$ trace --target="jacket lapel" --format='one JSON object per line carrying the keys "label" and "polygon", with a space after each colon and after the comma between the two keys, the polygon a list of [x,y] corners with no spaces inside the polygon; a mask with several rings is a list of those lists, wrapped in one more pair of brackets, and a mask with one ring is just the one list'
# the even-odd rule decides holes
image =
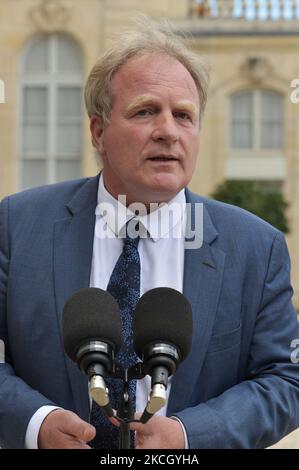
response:
{"label": "jacket lapel", "polygon": [[[54,280],[56,304],[61,336],[62,338],[62,314],[65,303],[70,296],[76,291],[89,286],[93,247],[93,243],[95,220],[95,210],[97,202],[98,176],[88,180],[67,205],[67,216],[60,220],[56,221],[54,228],[54,245],[53,249],[54,257]],[[67,369],[74,398],[75,407],[78,414],[86,419],[89,415],[88,381],[85,375],[79,370],[78,366],[68,358],[66,358]]]}
{"label": "jacket lapel", "polygon": [[[174,412],[190,406],[191,396],[194,391],[194,387],[197,382],[211,335],[221,287],[222,281],[225,258],[225,253],[215,247],[211,246],[212,242],[217,238],[218,234],[204,204],[203,209],[203,243],[201,247],[196,249],[185,249],[184,275],[183,292],[191,304],[193,316],[193,338],[191,352],[172,378],[172,383],[167,412],[168,415]],[[186,190],[186,202],[192,204],[192,214],[194,214],[194,203],[203,203],[202,199]]]}

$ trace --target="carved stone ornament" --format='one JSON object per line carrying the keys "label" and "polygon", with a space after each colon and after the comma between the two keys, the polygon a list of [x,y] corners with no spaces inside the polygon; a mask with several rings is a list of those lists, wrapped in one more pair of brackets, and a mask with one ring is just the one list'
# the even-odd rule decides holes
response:
{"label": "carved stone ornament", "polygon": [[30,14],[31,18],[38,29],[44,32],[50,33],[58,31],[64,28],[71,16],[71,12],[69,4],[64,0],[41,0],[39,5],[31,9]]}
{"label": "carved stone ornament", "polygon": [[250,80],[255,83],[258,84],[267,80],[273,72],[270,63],[265,58],[257,57],[249,57],[246,61],[242,68],[243,71]]}

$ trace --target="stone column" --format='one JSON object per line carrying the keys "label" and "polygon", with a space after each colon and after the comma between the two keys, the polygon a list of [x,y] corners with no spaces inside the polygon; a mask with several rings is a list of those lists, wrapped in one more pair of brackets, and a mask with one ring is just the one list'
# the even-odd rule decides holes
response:
{"label": "stone column", "polygon": [[272,0],[266,0],[266,19],[267,19],[271,18],[272,6]]}
{"label": "stone column", "polygon": [[246,17],[247,9],[247,4],[246,0],[241,0],[241,15],[242,17]]}
{"label": "stone column", "polygon": [[254,6],[253,4],[254,10],[254,17],[257,21],[259,18],[260,3],[259,0],[254,0]]}
{"label": "stone column", "polygon": [[232,17],[233,5],[234,2],[231,0],[218,0],[218,11],[219,17],[227,18],[231,18]]}
{"label": "stone column", "polygon": [[284,9],[285,1],[283,0],[279,0],[278,5],[279,3],[279,17],[280,19],[284,19]]}

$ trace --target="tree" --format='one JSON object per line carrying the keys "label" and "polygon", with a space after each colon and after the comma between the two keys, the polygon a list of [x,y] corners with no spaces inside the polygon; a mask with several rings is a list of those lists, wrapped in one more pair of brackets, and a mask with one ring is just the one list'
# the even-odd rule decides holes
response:
{"label": "tree", "polygon": [[218,186],[211,196],[215,199],[244,208],[263,219],[283,232],[287,234],[289,230],[287,218],[285,214],[288,204],[279,190],[263,187],[259,182],[247,181],[227,180]]}

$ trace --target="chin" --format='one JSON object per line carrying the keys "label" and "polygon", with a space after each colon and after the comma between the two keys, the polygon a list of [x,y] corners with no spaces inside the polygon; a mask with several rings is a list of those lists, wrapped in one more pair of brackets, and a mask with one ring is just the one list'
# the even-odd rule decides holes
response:
{"label": "chin", "polygon": [[149,188],[148,195],[148,202],[167,202],[173,198],[174,198],[177,193],[179,193],[184,186],[176,185],[171,186],[167,185],[168,186],[159,185],[161,186],[157,186]]}
{"label": "chin", "polygon": [[176,193],[180,191],[185,185],[185,179],[178,178],[173,175],[168,175],[170,176],[163,175],[163,177],[162,178],[154,179],[154,180],[152,184],[152,188],[158,191],[173,193]]}

